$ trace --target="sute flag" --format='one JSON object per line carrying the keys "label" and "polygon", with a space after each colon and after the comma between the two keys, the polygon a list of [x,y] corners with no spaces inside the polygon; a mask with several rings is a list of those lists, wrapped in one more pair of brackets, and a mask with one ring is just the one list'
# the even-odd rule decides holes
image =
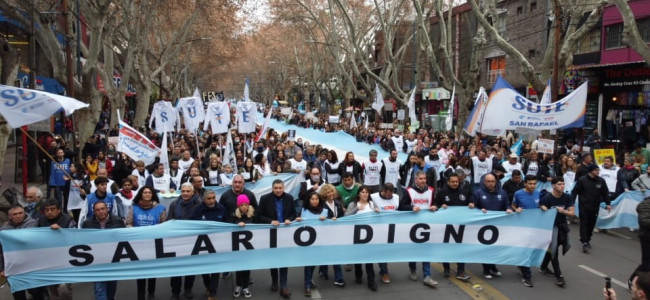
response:
{"label": "sute flag", "polygon": [[155,159],[160,153],[160,149],[151,141],[145,136],[121,120],[119,120],[119,132],[117,148],[116,151],[124,153],[135,161],[142,160],[147,165],[154,163]]}
{"label": "sute flag", "polygon": [[155,103],[152,110],[150,120],[149,127],[151,128],[155,120],[155,131],[161,134],[166,131],[173,131],[178,118],[178,114],[176,110],[171,103],[167,101],[162,100]]}
{"label": "sute flag", "polygon": [[246,102],[241,102],[237,103],[237,119],[238,131],[241,133],[248,133],[255,132],[255,128],[257,121],[257,103],[248,101]]}
{"label": "sute flag", "polygon": [[214,134],[224,133],[228,131],[228,127],[230,123],[230,109],[227,102],[209,102],[207,110],[205,116],[203,130],[207,130],[210,125],[213,133]]}
{"label": "sute flag", "polygon": [[228,130],[227,134],[227,138],[225,147],[222,161],[222,165],[226,165],[227,164],[231,166],[233,170],[238,170],[237,168],[235,150],[232,136],[230,130]]}
{"label": "sute flag", "polygon": [[177,106],[179,110],[183,115],[185,127],[188,131],[193,132],[199,128],[200,122],[203,122],[205,117],[205,112],[203,107],[203,103],[200,97],[196,97],[192,97],[180,98]]}

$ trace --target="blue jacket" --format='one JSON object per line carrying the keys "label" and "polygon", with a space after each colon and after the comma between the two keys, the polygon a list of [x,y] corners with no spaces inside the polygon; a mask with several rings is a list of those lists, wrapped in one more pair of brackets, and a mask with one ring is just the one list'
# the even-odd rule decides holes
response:
{"label": "blue jacket", "polygon": [[204,203],[202,203],[196,207],[192,215],[191,219],[194,220],[217,221],[218,222],[230,222],[227,218],[226,208],[220,203],[216,203],[214,207],[210,208]]}
{"label": "blue jacket", "polygon": [[507,193],[497,184],[494,192],[490,192],[486,189],[484,180],[485,174],[480,181],[480,188],[475,191],[473,197],[472,201],[476,208],[489,210],[490,211],[505,211],[511,207],[509,202]]}

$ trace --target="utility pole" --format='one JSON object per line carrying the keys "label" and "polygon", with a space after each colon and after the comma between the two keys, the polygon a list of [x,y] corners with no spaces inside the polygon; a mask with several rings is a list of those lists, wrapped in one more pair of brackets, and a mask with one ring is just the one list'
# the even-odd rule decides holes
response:
{"label": "utility pole", "polygon": [[[75,95],[74,90],[74,86],[73,65],[71,43],[74,39],[70,34],[70,29],[71,25],[70,21],[70,15],[68,11],[68,0],[62,0],[62,15],[64,19],[65,48],[66,64],[67,80],[66,78],[67,83],[66,87],[67,91],[69,97],[74,98]],[[63,118],[61,121],[63,127]],[[79,30],[79,28],[76,29]]]}
{"label": "utility pole", "polygon": [[553,68],[553,72],[551,80],[551,96],[552,102],[556,102],[558,99],[559,81],[558,83],[559,75],[559,60],[560,40],[562,20],[562,10],[560,5],[559,0],[554,0],[554,15],[555,21],[554,44],[554,51]]}

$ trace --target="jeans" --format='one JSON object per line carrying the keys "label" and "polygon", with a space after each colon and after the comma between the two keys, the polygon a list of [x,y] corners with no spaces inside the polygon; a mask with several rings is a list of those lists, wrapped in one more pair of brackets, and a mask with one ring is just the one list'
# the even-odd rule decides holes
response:
{"label": "jeans", "polygon": [[529,267],[524,266],[520,266],[518,267],[524,279],[526,279],[530,280],[532,276],[531,273],[531,268]]}
{"label": "jeans", "polygon": [[483,270],[483,275],[490,275],[493,271],[494,273],[498,272],[498,269],[497,269],[495,264],[482,264]]}
{"label": "jeans", "polygon": [[[153,295],[155,292],[156,282],[156,278],[151,278],[147,279],[137,279],[137,299],[140,300],[144,300],[146,299],[145,294],[145,290],[150,294],[148,295]],[[148,284],[148,289],[147,287]]]}
{"label": "jeans", "polygon": [[62,206],[63,208],[63,200],[64,202],[63,194],[65,186],[51,186],[54,190],[54,197]]}
{"label": "jeans", "polygon": [[101,282],[95,282],[94,285],[94,290],[95,300],[110,300],[114,299],[116,292],[117,285],[117,281],[105,281]]}
{"label": "jeans", "polygon": [[203,280],[204,285],[208,291],[210,297],[215,297],[219,284],[219,280],[220,274],[218,273],[214,273],[210,274],[203,274],[201,275]]}
{"label": "jeans", "polygon": [[251,272],[248,270],[246,271],[237,271],[235,275],[236,279],[236,286],[241,286],[242,288],[243,289],[247,288],[249,283],[250,275]]}
{"label": "jeans", "polygon": [[378,263],[379,269],[379,274],[381,275],[388,274],[388,272],[387,263]]}
{"label": "jeans", "polygon": [[280,268],[270,269],[273,284],[278,282],[278,274],[279,276],[279,284],[280,288],[287,288],[287,286],[288,268],[284,267],[286,268]]}
{"label": "jeans", "polygon": [[541,265],[541,268],[544,269],[548,270],[548,266],[549,262],[550,262],[553,268],[553,271],[558,279],[562,277],[562,273],[560,269],[559,262],[559,254],[554,257],[549,253],[551,252],[546,252],[545,256]]}
{"label": "jeans", "polygon": [[[178,276],[180,277],[172,277],[170,281],[170,283],[172,290],[172,294],[175,295],[179,295],[181,291],[181,286],[183,279],[183,277]],[[186,291],[191,291],[191,288],[192,290],[195,279],[195,275],[190,275],[192,276],[185,276],[184,289]]]}
{"label": "jeans", "polygon": [[[342,269],[341,265],[333,265],[334,273],[334,280],[336,281],[343,280],[343,276]],[[319,267],[319,273],[321,273],[327,275],[328,273],[328,266],[326,265]]]}
{"label": "jeans", "polygon": [[[365,269],[367,274],[367,278],[368,284],[374,283],[375,279],[375,277],[374,268],[372,263],[367,263],[369,264],[365,264]],[[355,264],[354,266],[355,278],[360,280],[362,278],[363,272],[362,268],[362,264]]]}
{"label": "jeans", "polygon": [[[455,263],[457,264],[457,268],[456,273],[458,275],[464,274],[465,272],[465,263]],[[450,268],[450,263],[443,263],[443,268],[445,272],[449,272]]]}
{"label": "jeans", "polygon": [[[431,266],[429,262],[423,262],[422,265],[423,278],[431,275],[430,268]],[[410,262],[408,263],[410,271],[415,271],[416,269],[416,262]]]}
{"label": "jeans", "polygon": [[27,300],[27,291],[31,295],[33,300],[43,300],[44,298],[44,289],[43,287],[40,287],[36,288],[19,291],[12,293],[14,300]]}
{"label": "jeans", "polygon": [[315,266],[305,266],[304,269],[304,286],[307,288],[311,288],[312,286],[313,273],[315,268]]}

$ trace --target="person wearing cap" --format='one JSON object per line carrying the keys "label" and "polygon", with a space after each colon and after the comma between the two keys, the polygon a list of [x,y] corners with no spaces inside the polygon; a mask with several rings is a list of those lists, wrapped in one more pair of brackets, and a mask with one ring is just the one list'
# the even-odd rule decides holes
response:
{"label": "person wearing cap", "polygon": [[516,153],[512,153],[508,156],[508,160],[503,162],[502,165],[505,170],[506,174],[504,175],[508,176],[512,176],[512,172],[513,170],[517,170],[522,171],[522,167],[521,163],[518,162],[519,157]]}
{"label": "person wearing cap", "polygon": [[580,240],[582,244],[582,249],[586,254],[591,248],[590,240],[595,226],[599,211],[600,202],[605,202],[607,210],[611,211],[609,192],[607,184],[603,178],[599,176],[600,168],[594,164],[587,166],[588,174],[578,179],[571,193],[572,201],[575,203],[576,198],[578,197],[580,225]]}
{"label": "person wearing cap", "polygon": [[[255,213],[255,208],[249,204],[251,204],[250,200],[246,194],[238,194],[236,204],[237,208],[232,217],[231,222],[241,227],[245,227],[247,223],[251,225],[254,221]],[[235,287],[233,291],[233,297],[239,297],[243,293],[246,298],[252,297],[252,294],[248,288],[251,270],[244,270],[235,272]]]}

